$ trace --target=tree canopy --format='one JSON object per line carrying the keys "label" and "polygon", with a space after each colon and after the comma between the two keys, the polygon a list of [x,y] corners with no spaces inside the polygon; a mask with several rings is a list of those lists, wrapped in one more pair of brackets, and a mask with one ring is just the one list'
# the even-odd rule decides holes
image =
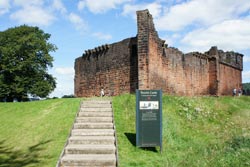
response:
{"label": "tree canopy", "polygon": [[243,93],[246,95],[250,95],[250,83],[243,83]]}
{"label": "tree canopy", "polygon": [[53,57],[49,54],[57,49],[57,47],[48,41],[51,35],[45,32],[37,27],[33,27],[25,25],[21,26],[7,29],[7,30],[0,32],[0,101],[4,99],[8,101],[13,101],[14,98],[21,100],[29,94],[33,96],[45,97],[55,89],[56,85],[55,79],[52,75],[48,73],[48,68],[53,67]]}

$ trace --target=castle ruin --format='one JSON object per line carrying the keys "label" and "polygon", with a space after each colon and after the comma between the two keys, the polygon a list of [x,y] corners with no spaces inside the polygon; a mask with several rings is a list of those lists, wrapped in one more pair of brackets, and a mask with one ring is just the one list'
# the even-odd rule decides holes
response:
{"label": "castle ruin", "polygon": [[205,53],[193,52],[185,54],[173,47],[168,47],[164,40],[160,39],[154,25],[152,16],[147,9],[142,11],[137,11],[137,36],[125,39],[119,42],[108,45],[104,45],[88,50],[80,57],[75,60],[75,95],[78,97],[100,96],[100,91],[103,87],[106,95],[112,96],[127,93],[134,93],[136,89],[146,90],[147,89],[162,89],[164,93],[168,94],[189,96],[200,95],[231,95],[233,88],[238,88],[242,86],[243,55],[235,52],[225,52],[214,47]]}

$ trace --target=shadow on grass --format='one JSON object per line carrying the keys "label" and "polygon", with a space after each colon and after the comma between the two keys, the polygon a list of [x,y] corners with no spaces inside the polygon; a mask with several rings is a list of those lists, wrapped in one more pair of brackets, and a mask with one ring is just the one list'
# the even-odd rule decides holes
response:
{"label": "shadow on grass", "polygon": [[239,150],[240,149],[249,149],[250,147],[250,139],[249,137],[237,136],[238,137],[234,137],[231,141],[228,141],[226,142],[229,147],[230,147],[235,151]]}
{"label": "shadow on grass", "polygon": [[132,145],[136,147],[136,134],[134,133],[124,133],[125,135]]}
{"label": "shadow on grass", "polygon": [[51,140],[43,141],[31,146],[24,150],[16,150],[12,147],[10,147],[5,144],[5,140],[1,140],[3,141],[0,141],[0,167],[21,167],[29,165],[35,166],[39,166],[38,163],[42,163],[42,159],[46,158],[50,158],[48,157],[42,157],[40,154],[40,152],[46,148],[45,145],[50,142],[51,142]]}
{"label": "shadow on grass", "polygon": [[[127,138],[134,147],[136,147],[136,134],[134,133],[124,133]],[[157,149],[154,147],[140,147],[140,149],[148,151],[157,152]]]}

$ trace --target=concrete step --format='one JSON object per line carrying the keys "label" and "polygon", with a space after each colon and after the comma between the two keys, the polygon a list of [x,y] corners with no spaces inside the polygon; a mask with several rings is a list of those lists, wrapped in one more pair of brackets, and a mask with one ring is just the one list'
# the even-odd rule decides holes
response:
{"label": "concrete step", "polygon": [[[61,165],[61,167],[83,167],[82,165],[73,165],[75,166],[69,165],[71,166],[65,165]],[[100,167],[117,167],[113,165],[109,166],[105,166],[101,165]],[[93,167],[93,165],[89,166],[90,165],[84,165],[84,167],[88,167]],[[97,166],[95,165],[95,167],[99,167]]]}
{"label": "concrete step", "polygon": [[83,101],[82,104],[111,104],[111,101],[109,100],[85,100],[87,101]]}
{"label": "concrete step", "polygon": [[111,112],[95,112],[83,111],[85,112],[80,111],[78,114],[78,116],[83,117],[109,117],[113,116],[113,113]]}
{"label": "concrete step", "polygon": [[65,149],[66,152],[64,153],[69,154],[115,154],[115,145],[83,145],[69,144],[71,145],[67,145]]}
{"label": "concrete step", "polygon": [[102,101],[96,100],[92,100],[90,101],[84,101],[80,107],[80,111],[76,117],[75,122],[71,131],[71,135],[68,139],[67,144],[64,149],[63,155],[60,159],[60,167],[94,167],[92,166],[101,167],[116,167],[116,150],[115,129],[114,131],[113,116],[112,105],[111,101],[106,100]]}
{"label": "concrete step", "polygon": [[80,111],[86,112],[84,111],[91,112],[112,112],[112,108],[108,107],[109,108],[95,108],[91,107],[93,108],[81,108]]}
{"label": "concrete step", "polygon": [[114,129],[72,129],[72,136],[114,136]]}
{"label": "concrete step", "polygon": [[114,146],[115,142],[115,137],[113,136],[101,136],[103,137],[97,136],[71,136],[68,141],[70,145],[71,144],[98,144],[96,145],[101,144],[109,144],[107,145],[113,144]]}
{"label": "concrete step", "polygon": [[109,123],[113,122],[113,117],[77,117],[75,121],[76,123],[80,123],[93,122],[101,122],[99,123],[104,122],[111,122]]}
{"label": "concrete step", "polygon": [[89,123],[74,123],[74,129],[113,129],[113,123],[93,123],[87,122]]}
{"label": "concrete step", "polygon": [[107,103],[82,103],[81,106],[81,108],[111,108],[112,106],[113,105],[109,103],[105,104]]}
{"label": "concrete step", "polygon": [[99,166],[106,167],[110,166],[115,167],[116,165],[116,158],[115,154],[87,154],[83,155],[75,154],[65,154],[61,161],[61,166],[65,167],[66,166],[76,167],[81,166]]}
{"label": "concrete step", "polygon": [[59,167],[117,167],[113,165],[109,166],[111,165],[106,166],[100,165],[99,166],[95,165],[96,166],[90,165],[91,166],[87,165],[82,166],[84,165],[69,165],[71,166],[66,165],[62,165]]}

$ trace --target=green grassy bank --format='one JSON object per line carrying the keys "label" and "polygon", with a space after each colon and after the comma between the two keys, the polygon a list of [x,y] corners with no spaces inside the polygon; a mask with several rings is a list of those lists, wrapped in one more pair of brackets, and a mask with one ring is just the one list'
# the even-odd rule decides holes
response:
{"label": "green grassy bank", "polygon": [[[196,166],[199,167],[222,166],[229,167],[250,166],[250,97],[218,97],[183,97],[163,96],[163,151],[161,155],[159,148],[142,149],[135,146],[135,95],[121,95],[113,98],[113,104],[118,138],[120,167],[128,167],[132,166],[147,167],[176,167]],[[66,141],[81,99],[55,99],[50,100],[20,103],[0,103],[0,167],[54,167]]]}
{"label": "green grassy bank", "polygon": [[161,155],[159,148],[154,148],[144,149],[135,147],[136,138],[135,129],[135,95],[125,95],[115,97],[113,101],[115,112],[115,118],[118,138],[120,167],[134,166],[161,167],[189,166],[196,167],[224,166],[226,167],[230,166],[235,167],[246,166],[250,166],[250,97],[218,97],[196,97],[192,98],[188,97],[183,97],[163,96],[163,151]]}
{"label": "green grassy bank", "polygon": [[56,164],[67,138],[74,120],[76,112],[78,111],[80,99],[56,99],[54,100],[48,100],[31,102],[15,103],[0,103],[0,167],[54,167]]}

